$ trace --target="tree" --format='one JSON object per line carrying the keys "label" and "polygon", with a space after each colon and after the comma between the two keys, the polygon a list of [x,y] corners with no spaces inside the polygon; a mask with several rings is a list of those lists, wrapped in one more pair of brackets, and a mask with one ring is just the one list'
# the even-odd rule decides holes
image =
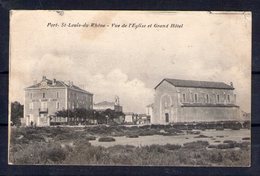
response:
{"label": "tree", "polygon": [[15,102],[11,102],[11,120],[14,125],[19,126],[21,125],[21,119],[23,116],[24,110],[23,108],[25,107],[18,102],[16,100]]}

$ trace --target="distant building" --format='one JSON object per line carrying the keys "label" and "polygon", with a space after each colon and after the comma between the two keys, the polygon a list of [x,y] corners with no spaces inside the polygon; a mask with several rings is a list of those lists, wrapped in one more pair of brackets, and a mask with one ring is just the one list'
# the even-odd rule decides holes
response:
{"label": "distant building", "polygon": [[71,82],[66,83],[62,81],[59,81],[55,79],[51,80],[43,76],[40,82],[26,88],[25,89],[24,117],[25,124],[28,126],[32,124],[38,126],[46,126],[50,125],[50,118],[55,115],[56,112],[60,110],[67,109],[83,108],[88,109],[93,109],[93,94],[76,86]]}
{"label": "distant building", "polygon": [[150,104],[146,106],[146,114],[151,120],[153,117],[153,104]]}
{"label": "distant building", "polygon": [[115,101],[113,102],[104,101],[97,103],[94,104],[93,109],[97,110],[98,111],[104,111],[108,109],[114,110],[116,112],[121,112],[123,111],[123,107],[121,105],[120,107],[119,97],[116,96],[115,99]]}
{"label": "distant building", "polygon": [[151,120],[149,115],[145,114],[138,114],[136,122],[136,124],[150,124]]}
{"label": "distant building", "polygon": [[189,80],[167,79],[163,79],[155,88],[155,97],[153,107],[153,113],[151,121],[153,123],[165,124],[166,123],[185,122],[214,121],[218,121],[239,120],[239,106],[236,105],[236,94],[234,94],[234,88],[232,82],[230,85],[220,82],[195,81]]}
{"label": "distant building", "polygon": [[134,123],[135,117],[133,112],[126,112],[124,113],[125,115],[125,122],[128,123]]}

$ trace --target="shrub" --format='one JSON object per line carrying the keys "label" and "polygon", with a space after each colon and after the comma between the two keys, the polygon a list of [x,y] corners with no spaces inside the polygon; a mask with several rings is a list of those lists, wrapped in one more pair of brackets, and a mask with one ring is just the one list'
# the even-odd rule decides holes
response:
{"label": "shrub", "polygon": [[166,148],[168,150],[176,150],[181,148],[181,145],[170,144],[166,144],[165,146],[164,144],[164,148]]}
{"label": "shrub", "polygon": [[200,136],[196,136],[193,138],[210,138],[208,136],[202,135],[198,135]]}
{"label": "shrub", "polygon": [[217,152],[218,153],[214,152],[213,153],[209,155],[209,160],[213,163],[219,163],[223,162],[223,157],[221,153]]}
{"label": "shrub", "polygon": [[86,136],[85,139],[88,140],[96,140],[96,137],[94,136]]}
{"label": "shrub", "polygon": [[200,134],[200,131],[197,131],[187,130],[187,134],[192,134],[196,135]]}
{"label": "shrub", "polygon": [[194,149],[204,148],[208,146],[209,144],[209,142],[207,141],[197,141],[193,142],[185,143],[183,145],[185,148]]}
{"label": "shrub", "polygon": [[244,138],[241,139],[243,140],[250,140],[252,138],[248,137],[244,137]]}
{"label": "shrub", "polygon": [[224,138],[224,136],[220,135],[222,136],[215,136],[219,138]]}
{"label": "shrub", "polygon": [[112,137],[101,137],[97,140],[100,142],[113,142],[116,140]]}
{"label": "shrub", "polygon": [[236,146],[232,143],[227,143],[223,144],[219,144],[215,147],[218,149],[230,149],[235,147]]}
{"label": "shrub", "polygon": [[140,136],[136,135],[132,134],[133,135],[128,135],[125,137],[130,138],[138,138]]}

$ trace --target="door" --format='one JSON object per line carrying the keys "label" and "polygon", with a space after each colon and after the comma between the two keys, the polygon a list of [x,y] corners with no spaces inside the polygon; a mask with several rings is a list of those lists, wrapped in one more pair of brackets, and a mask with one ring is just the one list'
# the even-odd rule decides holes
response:
{"label": "door", "polygon": [[169,114],[167,113],[165,113],[165,122],[168,123],[169,121]]}

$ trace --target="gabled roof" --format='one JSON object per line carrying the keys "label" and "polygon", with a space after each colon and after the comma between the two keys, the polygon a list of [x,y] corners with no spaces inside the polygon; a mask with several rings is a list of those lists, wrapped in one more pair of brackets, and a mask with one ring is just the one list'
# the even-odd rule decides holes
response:
{"label": "gabled roof", "polygon": [[116,104],[114,102],[102,101],[103,102],[96,103],[93,105],[104,106],[113,106]]}
{"label": "gabled roof", "polygon": [[182,107],[240,107],[234,104],[209,104],[195,103],[182,103]]}
{"label": "gabled roof", "polygon": [[43,77],[42,81],[40,82],[25,88],[26,89],[35,89],[44,87],[42,85],[43,82],[46,82],[46,88],[67,88],[82,92],[93,95],[93,94],[72,84],[70,85],[62,81],[57,80],[56,79],[54,85],[53,82],[54,80],[47,79],[46,77]]}
{"label": "gabled roof", "polygon": [[155,89],[164,81],[166,81],[172,85],[176,87],[183,87],[200,88],[206,88],[223,89],[228,89],[232,90],[234,89],[233,87],[222,82],[217,82],[203,81],[187,80],[174,79],[164,78],[155,88]]}

